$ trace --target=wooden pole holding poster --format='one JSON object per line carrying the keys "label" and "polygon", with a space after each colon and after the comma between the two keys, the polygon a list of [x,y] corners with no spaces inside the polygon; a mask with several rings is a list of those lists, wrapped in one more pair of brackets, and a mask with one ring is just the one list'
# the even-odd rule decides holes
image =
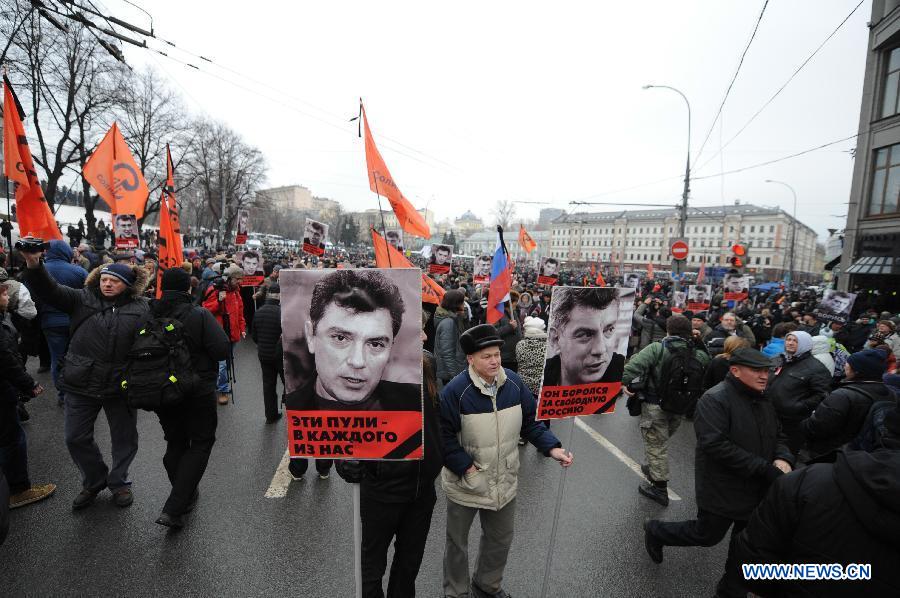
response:
{"label": "wooden pole holding poster", "polygon": [[[566,478],[569,467],[563,467],[559,481],[553,517],[550,537],[541,592],[540,597],[545,598],[548,596],[549,583],[558,525],[560,511],[564,498],[564,494]],[[573,453],[572,448],[573,434],[575,423],[575,417],[569,417],[570,424],[568,434],[568,438],[564,446],[568,447],[569,454]]]}
{"label": "wooden pole holding poster", "polygon": [[355,589],[355,594],[356,598],[362,598],[361,548],[361,517],[360,513],[361,509],[360,488],[360,483],[351,484],[352,490],[353,514],[353,531],[354,553]]}

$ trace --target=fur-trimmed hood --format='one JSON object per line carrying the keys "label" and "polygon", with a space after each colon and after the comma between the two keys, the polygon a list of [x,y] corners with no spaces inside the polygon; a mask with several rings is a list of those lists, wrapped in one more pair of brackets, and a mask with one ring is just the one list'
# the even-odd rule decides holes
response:
{"label": "fur-trimmed hood", "polygon": [[[126,288],[125,293],[129,294],[133,297],[141,297],[149,284],[149,272],[142,266],[132,265],[128,265],[135,274],[136,278],[135,283],[130,287]],[[99,289],[99,284],[101,271],[105,264],[93,269],[88,275],[85,281],[85,288],[92,288]]]}

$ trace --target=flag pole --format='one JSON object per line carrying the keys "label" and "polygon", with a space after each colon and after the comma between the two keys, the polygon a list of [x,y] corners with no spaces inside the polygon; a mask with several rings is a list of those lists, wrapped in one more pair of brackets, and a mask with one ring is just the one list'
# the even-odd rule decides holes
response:
{"label": "flag pole", "polygon": [[[502,226],[498,224],[497,226],[497,230],[499,237],[502,250],[506,258],[507,262],[507,268],[511,266],[510,257],[503,235],[503,230]],[[513,316],[511,302],[511,298],[506,302],[508,319],[512,322],[513,320]],[[518,326],[518,321],[516,318],[516,322]]]}
{"label": "flag pole", "polygon": [[[8,247],[7,250],[12,256],[12,238],[11,234],[12,230],[11,207],[10,196],[9,177],[4,175],[6,191],[7,215],[7,221],[9,225],[6,235]],[[21,230],[20,235],[21,237]]]}
{"label": "flag pole", "polygon": [[[374,184],[377,198],[378,198],[379,212],[382,224],[382,239],[386,246],[387,244],[386,235],[386,227],[381,203],[380,198],[380,192],[378,191],[377,178],[375,173],[373,170],[372,175],[372,180]],[[387,257],[388,255],[389,268],[392,268],[391,257],[390,250],[386,247]]]}
{"label": "flag pole", "polygon": [[[549,543],[541,592],[541,598],[546,598],[548,595],[553,556],[560,512],[564,498],[565,485],[568,469],[567,467],[562,470],[559,482],[553,518]],[[570,424],[566,446],[571,455],[572,449],[573,434],[575,423],[575,417],[569,417]]]}
{"label": "flag pole", "polygon": [[361,522],[361,514],[360,483],[351,484],[352,489],[353,515],[354,560],[355,578],[355,594],[356,598],[362,598],[361,546],[362,537]]}

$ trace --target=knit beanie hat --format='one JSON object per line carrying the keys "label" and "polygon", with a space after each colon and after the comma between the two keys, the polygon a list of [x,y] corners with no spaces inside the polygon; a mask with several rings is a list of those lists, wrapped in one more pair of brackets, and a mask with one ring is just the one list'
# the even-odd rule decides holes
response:
{"label": "knit beanie hat", "polygon": [[136,275],[131,267],[125,264],[113,263],[104,266],[101,271],[101,275],[108,275],[116,277],[123,282],[129,287],[133,286],[136,280]]}
{"label": "knit beanie hat", "polygon": [[280,285],[276,283],[272,283],[268,288],[265,295],[266,300],[280,300]]}
{"label": "knit beanie hat", "polygon": [[543,319],[529,316],[524,319],[523,325],[526,330],[532,330],[538,332],[543,332],[545,328],[545,323]]}
{"label": "knit beanie hat", "polygon": [[168,268],[162,275],[161,286],[162,291],[175,291],[188,292],[191,287],[191,276],[187,271],[180,267]]}
{"label": "knit beanie hat", "polygon": [[884,351],[876,349],[866,349],[862,351],[854,353],[848,357],[847,361],[860,379],[871,380],[881,380],[887,365],[887,357]]}

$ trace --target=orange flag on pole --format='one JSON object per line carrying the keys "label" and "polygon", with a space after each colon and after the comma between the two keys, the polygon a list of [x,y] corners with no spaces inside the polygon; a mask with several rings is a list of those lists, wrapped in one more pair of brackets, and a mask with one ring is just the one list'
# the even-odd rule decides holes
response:
{"label": "orange flag on pole", "polygon": [[653,279],[655,276],[654,268],[652,263],[648,261],[647,270],[647,275],[648,279]]}
{"label": "orange flag on pole", "polygon": [[15,182],[16,212],[21,237],[29,235],[47,240],[62,240],[62,235],[46,200],[39,182],[23,126],[24,112],[13,91],[9,81],[4,74],[3,80],[4,86],[3,117],[4,173],[7,178]]}
{"label": "orange flag on pole", "polygon": [[149,191],[143,175],[135,162],[127,145],[115,122],[95,149],[83,168],[83,176],[97,192],[108,204],[113,214],[134,214],[137,219],[142,219]]}
{"label": "orange flag on pole", "polygon": [[364,107],[360,101],[360,108],[365,134],[365,147],[366,159],[370,189],[377,194],[387,197],[402,229],[411,235],[430,239],[430,230],[423,217],[402,194],[392,177],[379,151],[376,146],[369,127]]}
{"label": "orange flag on pole", "polygon": [[526,230],[523,225],[520,225],[520,229],[519,234],[518,241],[520,245],[527,254],[534,250],[537,246],[537,244]]}
{"label": "orange flag on pole", "polygon": [[170,268],[180,267],[183,260],[183,245],[181,237],[174,192],[174,178],[170,152],[167,145],[167,181],[160,199],[158,242],[159,258],[157,274],[156,297],[160,299],[162,292],[161,286],[163,273]]}
{"label": "orange flag on pole", "polygon": [[[376,267],[381,268],[416,268],[405,256],[391,245],[380,235],[373,228],[371,231],[375,251]],[[422,301],[425,302],[439,305],[445,293],[444,289],[435,281],[423,273],[422,276]]]}

